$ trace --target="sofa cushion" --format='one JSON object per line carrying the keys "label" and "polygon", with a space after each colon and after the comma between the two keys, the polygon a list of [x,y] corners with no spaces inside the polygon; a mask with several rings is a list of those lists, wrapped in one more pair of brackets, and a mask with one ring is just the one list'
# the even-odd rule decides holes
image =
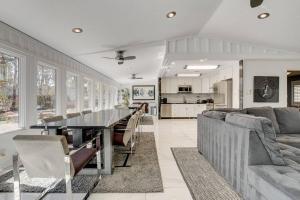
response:
{"label": "sofa cushion", "polygon": [[276,135],[272,123],[269,119],[262,117],[257,117],[249,115],[237,113],[227,113],[225,121],[228,123],[247,128],[255,131],[263,144],[269,155],[274,165],[286,165],[286,164],[283,159],[278,143],[276,141]]}
{"label": "sofa cushion", "polygon": [[296,133],[298,134],[277,134],[276,137],[277,142],[278,142],[292,146],[300,149],[300,133]]}
{"label": "sofa cushion", "polygon": [[287,166],[262,165],[256,166],[250,166],[248,171],[248,175],[249,185],[256,190],[256,194],[260,194],[260,199],[297,200],[299,200],[300,194],[300,173],[292,168]]}
{"label": "sofa cushion", "polygon": [[278,124],[275,113],[272,107],[253,107],[251,108],[247,108],[247,114],[253,115],[259,117],[264,117],[270,119],[272,123],[275,130],[276,134],[280,133],[279,125]]}
{"label": "sofa cushion", "polygon": [[226,115],[227,113],[226,112],[214,111],[204,111],[202,114],[207,117],[211,118],[225,121]]}
{"label": "sofa cushion", "polygon": [[274,109],[279,126],[280,130],[280,133],[287,133],[289,134],[300,133],[300,114],[299,109],[290,107],[286,107],[288,108],[274,108]]}

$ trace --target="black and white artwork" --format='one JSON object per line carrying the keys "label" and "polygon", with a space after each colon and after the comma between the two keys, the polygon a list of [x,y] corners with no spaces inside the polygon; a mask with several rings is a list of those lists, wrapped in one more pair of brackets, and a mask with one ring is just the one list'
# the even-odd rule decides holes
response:
{"label": "black and white artwork", "polygon": [[135,100],[155,100],[155,85],[136,85],[132,86],[132,99]]}
{"label": "black and white artwork", "polygon": [[279,77],[271,76],[254,76],[254,102],[279,102]]}

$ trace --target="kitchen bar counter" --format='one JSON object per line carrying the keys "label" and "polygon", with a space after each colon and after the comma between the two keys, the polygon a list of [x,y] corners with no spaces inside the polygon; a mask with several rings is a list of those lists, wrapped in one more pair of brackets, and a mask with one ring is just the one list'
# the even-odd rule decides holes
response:
{"label": "kitchen bar counter", "polygon": [[161,108],[160,117],[163,118],[169,119],[172,118],[196,118],[198,114],[204,112],[202,111],[207,110],[208,106],[207,104],[187,103],[167,103],[165,104],[161,104]]}
{"label": "kitchen bar counter", "polygon": [[163,104],[208,104],[206,103],[160,103]]}

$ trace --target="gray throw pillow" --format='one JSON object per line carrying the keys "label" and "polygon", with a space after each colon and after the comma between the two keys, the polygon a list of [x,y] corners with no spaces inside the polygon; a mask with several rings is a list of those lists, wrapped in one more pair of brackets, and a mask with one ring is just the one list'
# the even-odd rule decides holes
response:
{"label": "gray throw pillow", "polygon": [[[261,142],[264,146],[268,153],[271,160],[274,165],[286,165],[286,164],[280,151],[280,149],[279,145],[276,141],[276,135],[271,120],[268,119],[263,117],[258,117],[244,114],[236,113],[228,113],[225,120],[228,123],[242,127],[250,129],[256,132]],[[249,147],[252,148],[256,148],[254,147]]]}
{"label": "gray throw pillow", "polygon": [[276,133],[277,134],[281,133],[280,132],[279,126],[277,120],[275,113],[272,107],[251,107],[253,108],[248,108],[246,109],[248,114],[253,115],[259,117],[264,117],[270,119],[272,123]]}
{"label": "gray throw pillow", "polygon": [[274,108],[274,109],[279,126],[280,130],[280,133],[286,133],[291,134],[296,133],[300,133],[300,114],[299,109],[290,107],[286,107],[284,108]]}
{"label": "gray throw pillow", "polygon": [[226,112],[214,111],[206,111],[202,113],[203,115],[209,118],[211,118],[225,121],[226,115],[227,113]]}

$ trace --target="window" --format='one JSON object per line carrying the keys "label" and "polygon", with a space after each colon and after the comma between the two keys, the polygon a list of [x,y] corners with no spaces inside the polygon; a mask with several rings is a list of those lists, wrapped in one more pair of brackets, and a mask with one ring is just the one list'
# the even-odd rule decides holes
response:
{"label": "window", "polygon": [[95,82],[95,95],[94,93],[95,101],[95,111],[99,111],[100,109],[100,105],[101,107],[100,102],[100,84],[99,82]]}
{"label": "window", "polygon": [[52,116],[56,115],[56,70],[52,67],[46,65],[40,64],[37,68],[37,104],[38,120]]}
{"label": "window", "polygon": [[92,91],[91,93],[92,85],[92,81],[90,79],[86,78],[84,78],[83,81],[83,108],[84,110],[91,109],[92,107],[91,101],[92,99]]}
{"label": "window", "polygon": [[299,107],[300,105],[300,81],[292,81],[292,106],[296,106]]}
{"label": "window", "polygon": [[106,101],[107,103],[106,96],[106,87],[103,83],[102,85],[101,92],[101,99],[102,107],[101,105],[102,110],[106,109]]}
{"label": "window", "polygon": [[7,132],[15,129],[19,127],[19,58],[5,54],[0,52],[0,133]]}
{"label": "window", "polygon": [[78,110],[78,89],[77,91],[78,85],[78,80],[77,76],[70,73],[67,73],[66,82],[66,92],[67,96],[66,107],[67,111],[65,112],[70,113],[77,112]]}

